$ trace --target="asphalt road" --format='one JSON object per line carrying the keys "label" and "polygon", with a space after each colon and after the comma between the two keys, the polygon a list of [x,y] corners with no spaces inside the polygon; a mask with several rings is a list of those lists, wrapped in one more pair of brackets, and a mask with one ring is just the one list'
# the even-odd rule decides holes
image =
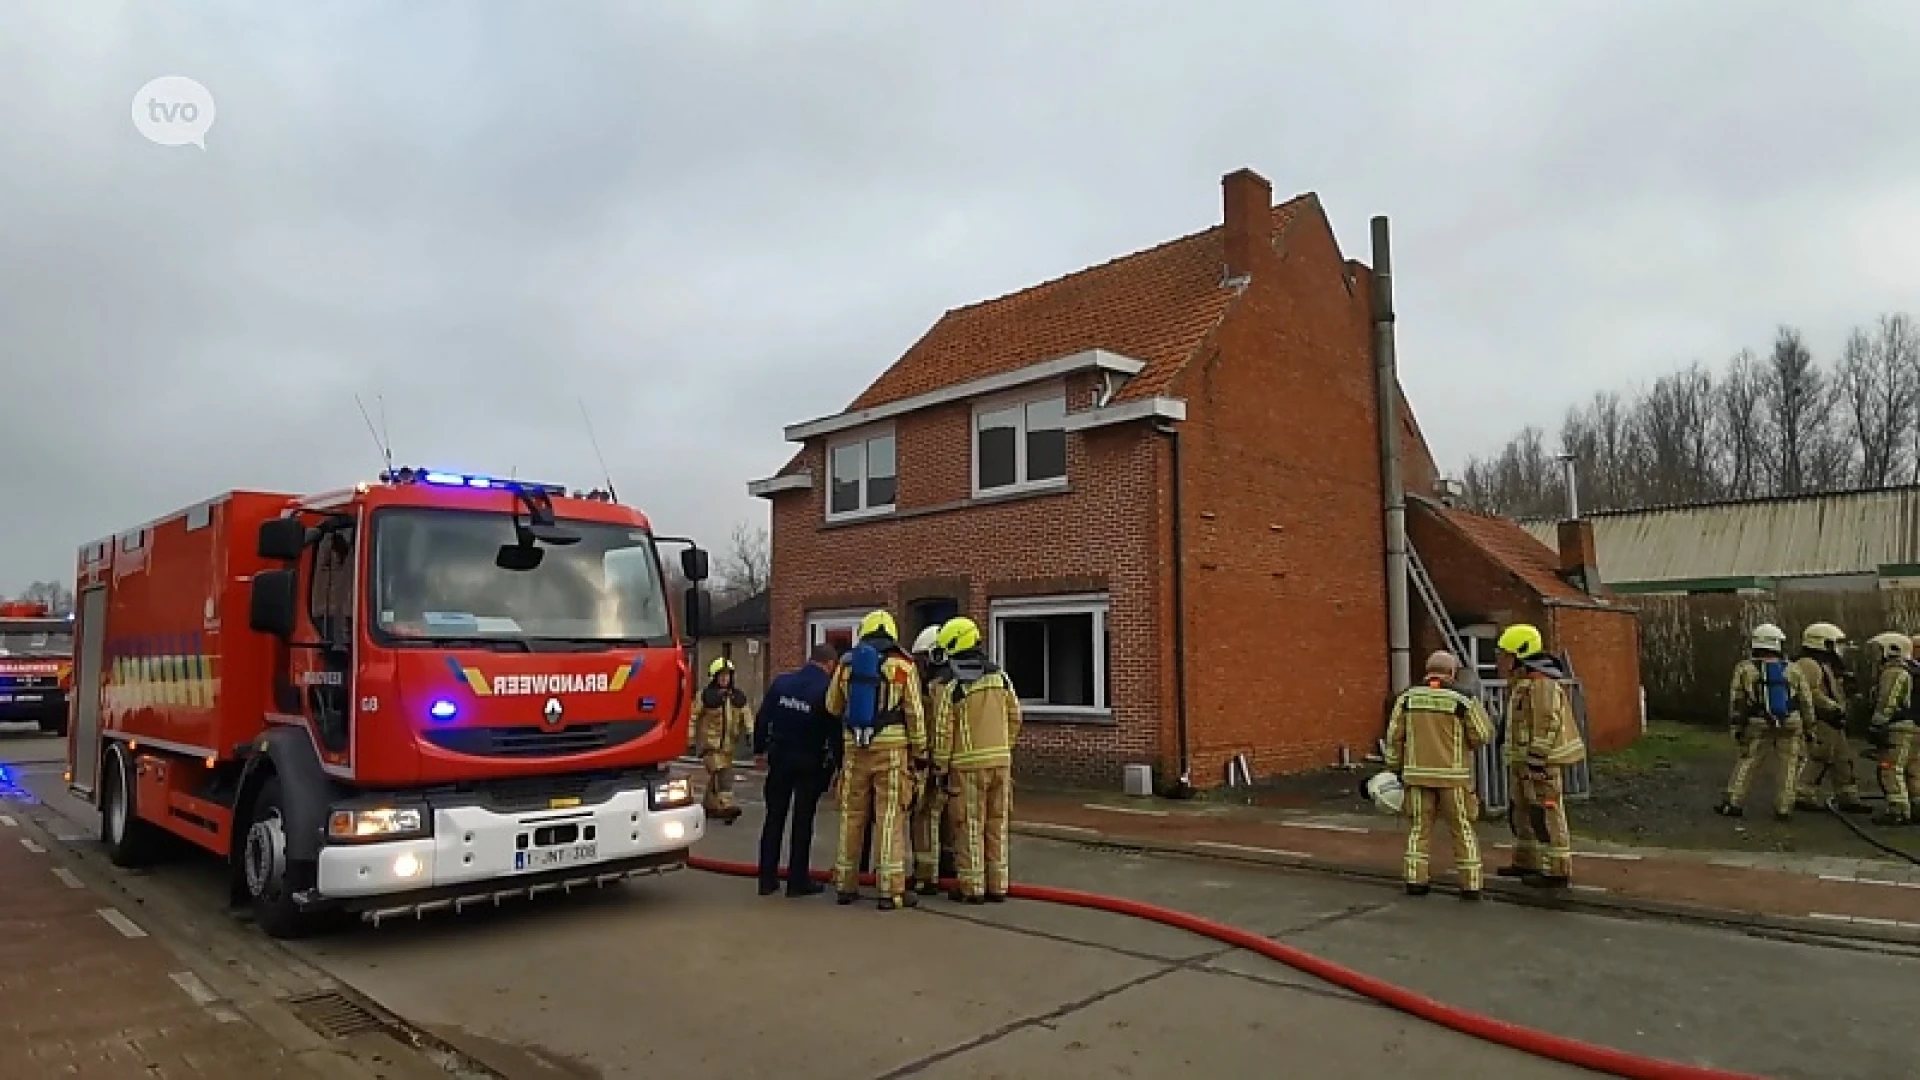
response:
{"label": "asphalt road", "polygon": [[[1148,1076],[1180,1071],[1366,1078],[1416,1068],[1427,1075],[1576,1076],[1589,1074],[1488,1045],[1364,1001],[1270,961],[1172,930],[1115,916],[1022,902],[966,909],[937,898],[908,913],[756,895],[751,882],[693,873],[640,881],[609,891],[352,932],[297,946],[303,957],[417,1025],[467,1042],[533,1051],[560,1076],[917,1077],[939,1078]],[[1148,900],[1237,924],[1448,1002],[1508,1020],[1643,1053],[1776,1077],[1878,1080],[1912,1071],[1911,1018],[1920,959],[1775,941],[1727,932],[1492,904],[1469,906],[1441,893],[1415,900],[1389,888],[1314,875],[1121,853],[1022,837],[1014,847],[1017,878]],[[225,891],[212,866],[188,861],[147,874],[142,886],[203,896],[214,913]],[[62,793],[58,765],[16,767],[15,779],[92,832],[92,811]],[[749,860],[759,817],[754,809],[734,827],[715,827],[703,854]],[[0,761],[48,756],[49,742],[0,736]],[[817,850],[824,859],[834,816],[824,813]]]}

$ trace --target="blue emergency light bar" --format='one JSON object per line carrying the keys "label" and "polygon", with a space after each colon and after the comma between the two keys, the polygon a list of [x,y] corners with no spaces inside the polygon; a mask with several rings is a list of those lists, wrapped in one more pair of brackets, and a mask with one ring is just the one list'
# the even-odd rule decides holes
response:
{"label": "blue emergency light bar", "polygon": [[541,483],[438,470],[401,468],[382,473],[380,478],[383,483],[398,484],[424,483],[437,486],[542,492],[552,495],[566,495],[567,489],[562,485]]}

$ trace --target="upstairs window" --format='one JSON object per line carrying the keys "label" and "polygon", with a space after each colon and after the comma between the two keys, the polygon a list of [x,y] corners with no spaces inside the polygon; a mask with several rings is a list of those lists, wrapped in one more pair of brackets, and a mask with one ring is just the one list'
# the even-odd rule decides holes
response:
{"label": "upstairs window", "polygon": [[897,479],[896,440],[892,431],[867,434],[828,447],[828,487],[826,516],[830,520],[887,513],[895,508]]}
{"label": "upstairs window", "polygon": [[1055,388],[1045,392],[983,404],[976,408],[973,438],[974,487],[976,495],[996,494],[1061,485],[1066,480],[1066,399],[1063,389]]}

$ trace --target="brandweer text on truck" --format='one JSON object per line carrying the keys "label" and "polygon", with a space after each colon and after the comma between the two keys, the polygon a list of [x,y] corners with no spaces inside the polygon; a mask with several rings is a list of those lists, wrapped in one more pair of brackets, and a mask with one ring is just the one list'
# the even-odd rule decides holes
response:
{"label": "brandweer text on truck", "polygon": [[0,723],[34,722],[47,734],[66,734],[67,726],[73,634],[72,615],[55,615],[43,604],[11,602],[0,603]]}
{"label": "brandweer text on truck", "polygon": [[645,516],[600,491],[401,468],[350,489],[312,496],[232,491],[81,549],[76,583],[77,633],[68,785],[101,808],[101,835],[117,865],[139,865],[169,833],[228,861],[233,903],[248,904],[267,933],[284,938],[311,930],[317,915],[345,911],[372,920],[681,868],[706,822],[686,783],[666,771],[682,747],[693,682],[682,638],[697,635],[701,596],[696,585],[676,628],[657,546],[681,544],[682,573],[695,584],[707,578],[708,554],[690,541],[655,536]]}

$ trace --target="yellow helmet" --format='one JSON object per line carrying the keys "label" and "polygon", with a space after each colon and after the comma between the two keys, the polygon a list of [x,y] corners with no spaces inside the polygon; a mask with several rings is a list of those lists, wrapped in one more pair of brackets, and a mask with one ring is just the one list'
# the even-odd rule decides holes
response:
{"label": "yellow helmet", "polygon": [[877,636],[883,636],[891,640],[898,641],[898,632],[894,618],[884,610],[874,610],[865,615],[859,623],[856,640]]}
{"label": "yellow helmet", "polygon": [[1777,625],[1770,623],[1763,623],[1753,629],[1750,635],[1751,650],[1777,653],[1783,649],[1786,641],[1786,635]]}
{"label": "yellow helmet", "polygon": [[1844,633],[1837,625],[1827,622],[1817,622],[1807,626],[1803,632],[1801,641],[1803,648],[1836,652],[1847,639]]}
{"label": "yellow helmet", "polygon": [[708,668],[709,678],[715,678],[723,672],[731,672],[735,670],[735,666],[730,659],[723,657],[718,657],[711,662]]}
{"label": "yellow helmet", "polygon": [[1497,640],[1497,649],[1523,660],[1539,655],[1544,649],[1543,637],[1538,629],[1531,624],[1518,623],[1509,626],[1502,631]]}
{"label": "yellow helmet", "polygon": [[957,617],[948,621],[940,628],[937,640],[939,646],[951,655],[965,652],[979,648],[981,641],[981,633],[976,623],[967,617]]}

